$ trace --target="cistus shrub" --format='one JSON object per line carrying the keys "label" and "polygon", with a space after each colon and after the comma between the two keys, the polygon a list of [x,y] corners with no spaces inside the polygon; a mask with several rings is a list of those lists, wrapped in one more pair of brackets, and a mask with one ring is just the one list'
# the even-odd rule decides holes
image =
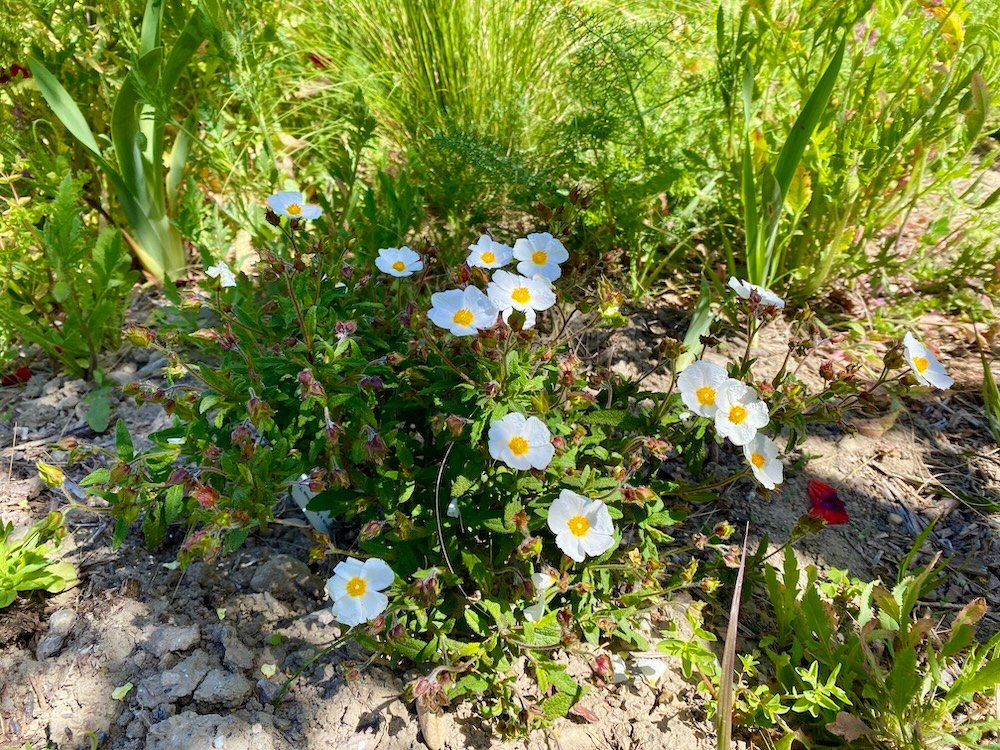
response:
{"label": "cistus shrub", "polygon": [[[190,531],[179,552],[182,562],[231,551],[271,522],[277,501],[291,490],[312,498],[307,509],[330,519],[329,533],[314,532],[314,557],[343,556],[328,584],[335,616],[365,646],[388,657],[433,667],[410,691],[430,711],[466,695],[504,731],[531,727],[565,714],[586,691],[553,654],[566,649],[593,662],[596,649],[641,650],[651,647],[650,614],[669,590],[694,585],[716,588],[693,552],[725,551],[732,526],[721,526],[692,546],[672,546],[670,532],[692,499],[713,497],[712,489],[751,475],[769,489],[783,481],[780,451],[771,438],[785,433],[792,449],[809,419],[838,420],[843,405],[877,401],[891,367],[903,364],[897,348],[874,385],[864,386],[853,374],[833,376],[820,393],[809,393],[784,365],[770,384],[753,383],[749,354],[725,367],[699,360],[666,393],[641,390],[644,377],[629,379],[581,361],[569,330],[578,288],[557,226],[508,243],[483,235],[460,266],[444,267],[431,246],[372,249],[344,236],[314,236],[304,218],[320,212],[299,193],[286,192],[269,199],[268,221],[280,230],[249,275],[218,262],[179,305],[174,326],[129,329],[130,341],[163,350],[172,384],[162,387],[136,383],[127,390],[139,400],[159,403],[175,417],[175,426],[151,436],[155,447],[137,456],[124,430],[119,430],[118,463],[88,478],[113,505],[119,541],[137,520],[151,545],[162,541],[170,524],[183,521]],[[781,298],[735,279],[727,308],[752,339],[781,312]],[[707,443],[725,438],[743,452],[742,469],[702,486],[685,479],[676,456],[697,472]],[[672,369],[684,347],[669,338],[658,347],[658,369]],[[515,686],[517,664],[535,680],[532,692]],[[811,316],[803,310],[795,330],[803,337]],[[920,349],[925,370],[933,356]]]}

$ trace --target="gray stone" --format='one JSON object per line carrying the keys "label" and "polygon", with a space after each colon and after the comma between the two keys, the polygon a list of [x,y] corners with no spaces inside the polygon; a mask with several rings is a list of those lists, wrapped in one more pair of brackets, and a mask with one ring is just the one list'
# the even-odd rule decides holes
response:
{"label": "gray stone", "polygon": [[145,750],[208,750],[213,747],[225,750],[274,750],[274,741],[265,726],[254,732],[254,726],[234,716],[225,717],[215,714],[200,715],[191,711],[187,711],[151,727],[147,735]]}
{"label": "gray stone", "polygon": [[255,572],[249,585],[254,592],[269,593],[280,599],[293,599],[297,592],[297,583],[304,582],[310,578],[310,572],[308,566],[299,560],[287,555],[277,555],[263,563]]}
{"label": "gray stone", "polygon": [[207,674],[194,694],[194,699],[200,702],[231,707],[236,707],[242,704],[253,688],[253,684],[237,672],[231,672],[221,669],[213,669]]}
{"label": "gray stone", "polygon": [[71,631],[77,619],[77,613],[71,609],[59,609],[50,617],[47,633],[39,641],[36,647],[36,659],[41,660],[46,659],[56,655],[61,651],[66,637]]}
{"label": "gray stone", "polygon": [[171,669],[164,672],[147,678],[141,681],[136,691],[136,699],[142,707],[151,709],[165,703],[172,703],[193,694],[210,669],[209,658],[204,651],[198,650]]}
{"label": "gray stone", "polygon": [[281,686],[265,678],[260,678],[256,684],[256,695],[261,704],[269,704],[278,696]]}
{"label": "gray stone", "polygon": [[165,625],[157,627],[150,635],[144,647],[148,651],[157,657],[161,657],[168,653],[188,650],[200,642],[201,636],[199,624],[187,626],[181,626]]}
{"label": "gray stone", "polygon": [[235,670],[250,670],[253,666],[253,656],[250,650],[234,635],[230,629],[226,628],[223,632],[222,639],[222,644],[225,650],[225,653],[223,661],[225,665]]}

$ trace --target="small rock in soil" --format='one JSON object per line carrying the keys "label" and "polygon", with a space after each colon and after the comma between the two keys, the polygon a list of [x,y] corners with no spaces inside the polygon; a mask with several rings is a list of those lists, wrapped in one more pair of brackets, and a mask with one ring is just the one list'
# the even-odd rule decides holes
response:
{"label": "small rock in soil", "polygon": [[224,660],[224,664],[235,670],[250,670],[253,666],[253,656],[250,650],[233,634],[229,628],[225,628],[222,637],[222,644],[225,650]]}
{"label": "small rock in soil", "polygon": [[256,695],[261,704],[268,704],[275,699],[280,691],[280,686],[265,678],[260,678],[256,684]]}
{"label": "small rock in soil", "polygon": [[214,669],[209,672],[195,692],[194,699],[201,702],[232,707],[239,706],[250,693],[253,688],[253,684],[239,673],[230,672],[220,669]]}
{"label": "small rock in soil", "polygon": [[179,626],[165,625],[157,627],[148,638],[145,649],[157,657],[161,657],[168,653],[188,650],[200,642],[201,636],[199,624],[188,626]]}
{"label": "small rock in soil", "polygon": [[273,750],[274,744],[269,733],[261,731],[253,732],[253,726],[232,716],[225,717],[215,714],[200,715],[189,710],[172,718],[151,727],[147,736],[146,750],[182,750],[220,748],[227,750]]}
{"label": "small rock in soil", "polygon": [[277,598],[289,600],[294,598],[297,592],[296,583],[308,580],[310,572],[306,564],[288,555],[278,555],[264,562],[256,571],[251,579],[250,586],[253,591],[270,593]]}
{"label": "small rock in soil", "polygon": [[136,698],[140,705],[146,708],[153,708],[164,703],[171,703],[179,699],[188,697],[193,693],[210,669],[209,658],[204,651],[198,650],[171,669],[160,674],[152,676],[141,681],[136,692]]}
{"label": "small rock in soil", "polygon": [[36,657],[39,661],[57,655],[62,648],[66,637],[71,631],[77,619],[76,611],[69,609],[59,609],[50,617],[48,631],[39,641],[36,647]]}

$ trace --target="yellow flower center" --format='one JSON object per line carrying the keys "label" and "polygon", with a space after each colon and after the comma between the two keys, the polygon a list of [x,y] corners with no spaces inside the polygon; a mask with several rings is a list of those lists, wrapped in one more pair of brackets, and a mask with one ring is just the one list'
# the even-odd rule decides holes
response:
{"label": "yellow flower center", "polygon": [[590,526],[589,520],[580,514],[571,518],[567,522],[567,526],[569,530],[574,536],[581,537],[585,536],[589,530]]}
{"label": "yellow flower center", "polygon": [[487,264],[491,264],[495,262],[496,258],[495,254],[490,251],[486,251],[481,254],[481,261]]}
{"label": "yellow flower center", "polygon": [[747,418],[747,411],[743,406],[737,405],[732,405],[729,410],[728,417],[730,422],[737,425],[741,424]]}
{"label": "yellow flower center", "polygon": [[455,312],[453,316],[453,322],[461,326],[468,326],[473,322],[474,318],[472,311],[466,308],[462,308]]}
{"label": "yellow flower center", "polygon": [[398,260],[392,263],[391,268],[398,272],[402,272],[405,270],[406,266],[404,262],[400,260]]}
{"label": "yellow flower center", "polygon": [[715,389],[709,386],[704,386],[696,390],[696,396],[699,403],[703,406],[710,406],[714,405],[716,392]]}
{"label": "yellow flower center", "polygon": [[756,453],[751,454],[751,463],[758,469],[762,469],[765,463],[765,458],[762,454]]}
{"label": "yellow flower center", "polygon": [[927,358],[920,356],[913,356],[913,362],[914,366],[918,373],[923,374],[929,366],[929,362]]}
{"label": "yellow flower center", "polygon": [[531,297],[529,290],[525,287],[517,287],[511,294],[511,298],[519,304],[526,304],[530,301]]}
{"label": "yellow flower center", "polygon": [[532,254],[531,259],[534,264],[539,265],[544,265],[547,261],[547,253],[543,251],[537,251]]}
{"label": "yellow flower center", "polygon": [[523,436],[514,436],[509,442],[508,446],[511,452],[516,456],[521,456],[526,454],[530,448],[528,442]]}
{"label": "yellow flower center", "polygon": [[296,203],[292,203],[286,207],[286,211],[289,215],[293,216],[297,216],[301,214],[302,210],[300,206]]}
{"label": "yellow flower center", "polygon": [[359,597],[365,594],[367,587],[367,583],[365,579],[360,577],[352,577],[345,586],[347,594],[353,597]]}

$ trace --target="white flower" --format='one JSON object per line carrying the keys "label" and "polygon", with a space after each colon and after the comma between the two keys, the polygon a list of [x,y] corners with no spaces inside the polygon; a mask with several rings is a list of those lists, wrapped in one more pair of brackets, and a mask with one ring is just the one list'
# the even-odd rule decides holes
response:
{"label": "white flower", "polygon": [[455,289],[433,294],[431,298],[432,306],[427,315],[432,322],[439,327],[448,329],[454,336],[463,336],[476,335],[479,330],[490,328],[496,323],[498,311],[492,301],[477,287],[470,286],[463,290]]}
{"label": "white flower", "polygon": [[769,414],[767,405],[759,399],[757,392],[753,388],[731,378],[718,389],[716,400],[715,426],[718,434],[729,439],[735,445],[742,446],[751,442],[759,430],[769,423]]}
{"label": "white flower", "polygon": [[615,543],[613,522],[606,505],[601,500],[592,500],[564,488],[549,509],[547,522],[550,529],[556,536],[556,544],[566,555],[577,562],[583,562],[587,556],[599,556],[613,547]]}
{"label": "white flower", "polygon": [[554,447],[551,442],[551,433],[543,422],[535,416],[527,417],[519,413],[513,412],[491,423],[488,434],[490,455],[496,460],[501,460],[509,467],[521,470],[546,468],[554,456]]}
{"label": "white flower", "polygon": [[683,402],[691,411],[701,416],[711,418],[715,416],[717,391],[729,378],[724,368],[704,360],[700,360],[693,363],[681,372],[677,380],[677,384],[680,389]]}
{"label": "white flower", "polygon": [[391,569],[383,560],[375,558],[368,559],[363,563],[353,557],[337,564],[333,576],[327,581],[326,590],[334,601],[332,612],[336,619],[344,625],[351,626],[372,620],[384,611],[388,603],[388,597],[381,591],[393,583],[395,575]]}
{"label": "white flower", "polygon": [[553,577],[545,573],[536,573],[532,575],[531,580],[536,593],[536,599],[535,603],[526,608],[524,612],[526,620],[530,622],[536,622],[544,616],[545,608],[545,591],[552,586],[555,580]]}
{"label": "white flower", "polygon": [[320,206],[306,202],[302,193],[295,191],[281,191],[267,198],[267,205],[276,213],[290,219],[299,219],[310,220],[318,218],[322,212]]}
{"label": "white flower", "polygon": [[904,337],[903,342],[905,350],[904,357],[917,380],[922,384],[932,386],[939,389],[949,389],[954,383],[954,379],[948,375],[945,369],[937,360],[930,350],[919,342],[909,331]]}
{"label": "white flower", "polygon": [[783,466],[779,456],[778,447],[772,439],[759,432],[750,442],[743,446],[744,455],[749,463],[754,476],[765,488],[772,490],[783,481]]}
{"label": "white flower", "polygon": [[546,231],[545,233],[533,233],[516,241],[513,250],[513,257],[520,261],[517,266],[518,272],[528,277],[539,275],[550,282],[554,281],[560,277],[561,271],[559,264],[566,261],[569,255],[562,243]]}
{"label": "white flower", "polygon": [[489,235],[483,234],[475,245],[469,245],[470,253],[466,262],[470,267],[479,267],[489,269],[501,268],[509,263],[513,257],[513,251],[510,246],[494,241]]}
{"label": "white flower", "polygon": [[211,278],[218,278],[221,287],[225,288],[230,287],[237,287],[237,281],[234,273],[226,263],[225,261],[220,261],[215,265],[211,266],[206,269],[206,275]]}
{"label": "white flower", "polygon": [[407,277],[423,269],[423,263],[418,253],[405,246],[400,248],[389,248],[379,249],[375,264],[380,271],[395,277]]}
{"label": "white flower", "polygon": [[750,295],[751,291],[756,291],[760,297],[762,304],[781,309],[785,308],[785,303],[783,299],[763,287],[750,283],[746,281],[731,277],[727,285],[734,290],[738,296],[744,299],[748,299]]}
{"label": "white flower", "polygon": [[297,482],[292,484],[289,491],[290,497],[300,508],[309,522],[316,530],[329,535],[331,530],[332,515],[326,511],[319,512],[308,510],[307,505],[318,493],[311,491],[308,486],[310,475],[302,474]]}
{"label": "white flower", "polygon": [[534,327],[536,317],[535,312],[547,309],[555,304],[555,295],[548,281],[540,276],[529,278],[501,270],[497,270],[487,288],[487,294],[496,307],[501,310],[504,322],[508,321],[509,317],[514,310],[522,311],[526,317],[524,329]]}
{"label": "white flower", "polygon": [[623,658],[617,654],[611,654],[610,659],[613,671],[613,683],[618,684],[626,681],[629,677],[627,665]]}
{"label": "white flower", "polygon": [[639,657],[634,660],[636,670],[650,687],[655,687],[667,670],[666,664],[663,659],[652,657]]}
{"label": "white flower", "polygon": [[457,502],[457,498],[452,498],[446,510],[447,516],[455,518],[460,518],[461,516],[460,510]]}

